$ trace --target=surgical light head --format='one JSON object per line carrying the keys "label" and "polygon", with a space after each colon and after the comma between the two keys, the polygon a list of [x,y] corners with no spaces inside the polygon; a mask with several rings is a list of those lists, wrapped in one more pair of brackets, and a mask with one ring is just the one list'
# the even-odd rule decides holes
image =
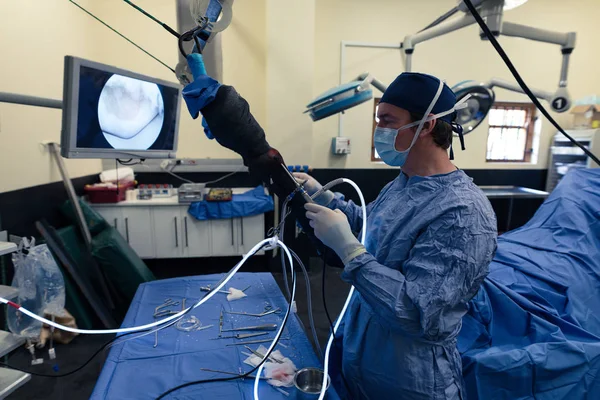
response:
{"label": "surgical light head", "polygon": [[456,85],[452,88],[459,102],[468,96],[470,97],[466,100],[466,107],[457,111],[456,122],[463,126],[463,134],[467,134],[471,132],[479,126],[483,122],[495,101],[495,93],[490,89],[482,85],[469,81]]}
{"label": "surgical light head", "polygon": [[339,113],[373,99],[373,92],[364,81],[356,80],[336,87],[325,92],[319,96],[307,106],[305,113],[309,113],[313,121],[317,121]]}
{"label": "surgical light head", "polygon": [[[458,111],[458,115],[456,121],[463,126],[465,135],[469,133],[478,127],[485,118],[495,102],[495,95],[494,88],[500,88],[519,93],[525,93],[518,85],[499,79],[495,78],[485,83],[478,83],[474,81],[467,81],[459,83],[452,88],[456,95],[459,101],[467,96],[471,97],[466,101],[467,107]],[[535,89],[531,91],[537,98],[548,101],[553,111],[560,113],[568,111],[571,106],[571,100],[568,91],[565,87],[559,87],[557,91],[553,93]]]}
{"label": "surgical light head", "polygon": [[336,87],[325,92],[319,96],[307,106],[305,113],[309,113],[314,122],[342,112],[346,110],[370,100],[373,98],[373,92],[371,86],[377,89],[382,93],[386,92],[387,86],[367,72],[360,75],[351,82]]}

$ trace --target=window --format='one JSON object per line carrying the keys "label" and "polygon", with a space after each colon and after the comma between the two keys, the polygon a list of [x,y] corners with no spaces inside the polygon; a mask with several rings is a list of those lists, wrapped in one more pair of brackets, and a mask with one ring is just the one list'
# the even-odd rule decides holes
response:
{"label": "window", "polygon": [[535,106],[529,103],[495,103],[489,113],[489,126],[487,148],[486,161],[491,162],[532,162],[533,145],[535,132],[534,125],[536,125]]}
{"label": "window", "polygon": [[375,148],[374,141],[374,135],[375,129],[379,121],[377,117],[378,106],[380,102],[381,98],[375,98],[374,101],[374,108],[373,123],[372,142],[371,161],[380,162],[381,162],[381,159],[378,154]]}

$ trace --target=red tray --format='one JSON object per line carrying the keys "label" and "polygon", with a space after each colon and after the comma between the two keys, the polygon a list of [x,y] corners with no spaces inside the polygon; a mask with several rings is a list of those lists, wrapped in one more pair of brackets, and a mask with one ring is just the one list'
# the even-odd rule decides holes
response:
{"label": "red tray", "polygon": [[125,200],[127,190],[134,187],[133,181],[128,183],[111,186],[107,186],[87,185],[83,188],[88,197],[90,203],[117,203]]}

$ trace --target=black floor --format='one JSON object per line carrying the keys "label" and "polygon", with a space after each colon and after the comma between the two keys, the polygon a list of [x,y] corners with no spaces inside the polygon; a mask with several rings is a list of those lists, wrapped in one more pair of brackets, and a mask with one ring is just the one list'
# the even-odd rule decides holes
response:
{"label": "black floor", "polygon": [[[9,400],[32,399],[59,399],[78,400],[88,399],[92,392],[103,365],[106,353],[102,352],[93,359],[87,367],[72,375],[60,378],[50,378],[33,376],[31,381],[8,397]],[[57,345],[56,350],[58,358],[54,364],[48,361],[47,350],[38,351],[38,356],[43,356],[46,361],[44,365],[34,367],[30,366],[31,358],[29,352],[24,349],[20,349],[9,355],[8,364],[40,373],[45,374],[65,373],[78,367],[86,361],[99,349],[112,338],[112,335],[87,335],[76,337],[72,343],[66,346]],[[318,337],[323,348],[328,338],[329,324],[323,307],[322,294],[322,262],[318,259],[312,259],[309,268],[309,276],[311,284],[313,312]],[[350,287],[339,278],[341,270],[327,267],[326,274],[326,287],[327,305],[332,318],[335,318],[341,309]],[[306,328],[308,338],[312,341],[312,335],[309,328],[305,278],[298,274],[296,301],[299,315]],[[285,294],[282,272],[273,271],[273,275]],[[55,363],[59,367],[58,372],[52,371]],[[188,275],[183,268],[180,274]]]}

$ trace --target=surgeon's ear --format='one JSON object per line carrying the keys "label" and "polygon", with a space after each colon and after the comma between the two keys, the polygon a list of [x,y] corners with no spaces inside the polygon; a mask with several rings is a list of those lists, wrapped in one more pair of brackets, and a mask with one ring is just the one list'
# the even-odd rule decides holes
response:
{"label": "surgeon's ear", "polygon": [[438,119],[433,119],[433,120],[425,122],[422,129],[420,136],[421,137],[431,136],[432,133],[435,127],[437,120]]}

